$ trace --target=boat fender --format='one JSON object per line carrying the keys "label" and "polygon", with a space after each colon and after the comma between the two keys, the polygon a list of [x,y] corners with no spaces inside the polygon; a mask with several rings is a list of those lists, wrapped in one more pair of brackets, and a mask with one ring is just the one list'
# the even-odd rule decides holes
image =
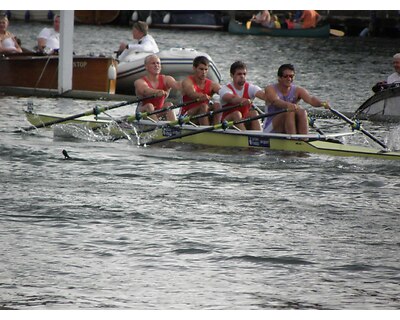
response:
{"label": "boat fender", "polygon": [[47,14],[47,19],[49,20],[53,20],[54,16],[54,14],[52,10],[49,10]]}
{"label": "boat fender", "polygon": [[134,11],[131,17],[131,20],[134,22],[138,21],[138,12],[136,11]]}
{"label": "boat fender", "polygon": [[169,24],[170,22],[170,20],[171,16],[169,12],[164,16],[163,21],[164,24]]}
{"label": "boat fender", "polygon": [[111,80],[116,80],[117,78],[117,71],[114,65],[115,64],[111,64],[108,69],[108,79]]}

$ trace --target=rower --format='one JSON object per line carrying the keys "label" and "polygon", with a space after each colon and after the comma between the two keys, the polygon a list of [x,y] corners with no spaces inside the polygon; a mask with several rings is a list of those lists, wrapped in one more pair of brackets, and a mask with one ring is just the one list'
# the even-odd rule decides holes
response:
{"label": "rower", "polygon": [[[207,78],[210,62],[206,56],[198,56],[193,61],[193,74],[183,80],[182,85],[183,100],[184,102],[192,100],[199,99],[199,103],[193,103],[182,108],[179,115],[188,116],[192,116],[209,112],[211,110],[216,110],[220,108],[219,98],[216,98],[212,106],[208,104],[213,95],[218,94],[221,87],[218,83]],[[202,117],[198,119],[198,124],[207,126],[210,125],[210,119],[207,117]],[[219,124],[221,119],[221,114],[217,113],[211,117],[212,124]]]}
{"label": "rower", "polygon": [[[219,93],[221,98],[223,108],[235,105],[242,104],[242,106],[230,110],[223,113],[222,120],[231,121],[237,121],[245,118],[258,116],[258,112],[252,106],[252,102],[256,97],[260,99],[264,100],[264,91],[258,86],[250,83],[246,81],[247,71],[247,67],[245,63],[241,61],[235,61],[230,68],[230,74],[232,78],[232,82],[223,86],[222,87]],[[261,130],[261,125],[259,120],[253,120],[255,121],[237,124],[238,129],[243,130]]]}

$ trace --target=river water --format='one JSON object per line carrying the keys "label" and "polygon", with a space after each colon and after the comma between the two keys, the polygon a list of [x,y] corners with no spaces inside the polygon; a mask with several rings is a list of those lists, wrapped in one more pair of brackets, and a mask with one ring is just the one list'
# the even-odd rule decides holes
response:
{"label": "river water", "polygon": [[[126,139],[115,142],[97,141],[90,136],[73,139],[54,138],[52,130],[41,129],[30,134],[11,133],[16,128],[28,125],[22,111],[30,101],[37,111],[79,113],[97,104],[110,105],[114,102],[12,97],[2,96],[0,100],[0,244],[0,308],[25,309],[257,309],[261,310],[284,309],[400,309],[400,230],[399,217],[400,163],[393,161],[311,155],[298,155],[276,152],[256,152],[187,147],[139,147]],[[391,57],[399,48],[399,40],[346,38],[312,39],[294,39],[232,36],[225,32],[201,31],[173,31],[154,29],[153,33],[161,48],[190,47],[210,53],[227,82],[229,66],[235,59],[243,59],[249,66],[249,80],[263,86],[275,80],[276,71],[280,64],[290,62],[297,67],[297,82],[341,111],[353,111],[371,95],[371,86],[391,72]],[[128,27],[106,26],[75,26],[75,53],[113,53],[121,40],[128,40],[131,34]],[[33,47],[35,36],[44,25],[11,22],[10,30],[20,36],[25,47]],[[398,139],[399,126],[364,123],[365,127],[388,141]],[[62,149],[68,150],[71,160],[63,160]],[[129,108],[115,111],[125,113]]]}

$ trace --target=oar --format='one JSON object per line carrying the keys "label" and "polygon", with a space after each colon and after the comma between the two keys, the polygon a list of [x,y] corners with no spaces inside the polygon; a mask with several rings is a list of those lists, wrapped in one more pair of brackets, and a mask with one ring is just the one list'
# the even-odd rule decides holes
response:
{"label": "oar", "polygon": [[110,106],[102,107],[95,107],[92,109],[85,112],[59,119],[45,123],[35,126],[34,125],[17,130],[14,131],[14,133],[24,132],[40,128],[52,126],[52,125],[61,123],[79,118],[85,116],[93,115],[94,114],[96,115],[106,111],[124,106],[131,104],[137,103],[143,100],[155,97],[157,95],[153,95],[133,100],[124,102]]}
{"label": "oar", "polygon": [[[148,132],[153,131],[157,128],[163,127],[180,125],[181,126],[194,120],[204,117],[211,116],[215,114],[225,112],[235,108],[237,108],[243,105],[242,103],[235,105],[215,110],[212,110],[204,113],[191,116],[181,116],[176,120],[170,121],[170,122],[157,125],[153,128],[148,130],[141,131],[141,133],[145,133]],[[135,120],[135,116],[131,116],[133,120],[126,122],[134,122]],[[114,141],[118,140],[120,139],[116,139]]]}
{"label": "oar", "polygon": [[335,29],[330,29],[330,34],[334,36],[341,37],[342,37],[346,34],[343,31]]}
{"label": "oar", "polygon": [[191,116],[187,116],[181,117],[178,119],[174,121],[169,122],[167,125],[171,126],[180,125],[190,122],[194,120],[220,113],[224,112],[243,106],[243,105],[244,104],[240,103],[239,104],[215,110],[212,110],[204,113]]}
{"label": "oar", "polygon": [[208,100],[203,100],[198,98],[193,100],[176,105],[174,105],[156,110],[152,112],[137,112],[135,115],[129,116],[125,119],[120,121],[130,122],[139,121],[144,118],[153,115],[169,111],[175,109],[183,107],[194,103],[203,101],[207,101]]}
{"label": "oar", "polygon": [[317,132],[322,135],[326,134],[315,124],[315,120],[317,120],[313,117],[308,117],[308,122],[310,127],[311,127]]}
{"label": "oar", "polygon": [[238,124],[243,123],[250,122],[255,120],[262,119],[267,117],[271,117],[284,112],[287,112],[287,109],[283,109],[278,111],[270,113],[262,114],[254,117],[242,119],[237,121],[223,121],[222,123],[212,126],[208,126],[202,129],[192,131],[178,135],[167,137],[161,139],[155,140],[145,143],[139,143],[140,146],[150,145],[177,139],[193,135],[201,133],[208,132],[219,129],[223,129],[224,130]]}
{"label": "oar", "polygon": [[352,120],[340,112],[332,108],[329,108],[331,112],[351,125],[352,129],[354,130],[358,130],[360,131],[371,139],[377,143],[385,149],[388,149],[388,147],[381,141],[366,130],[362,128],[360,123]]}

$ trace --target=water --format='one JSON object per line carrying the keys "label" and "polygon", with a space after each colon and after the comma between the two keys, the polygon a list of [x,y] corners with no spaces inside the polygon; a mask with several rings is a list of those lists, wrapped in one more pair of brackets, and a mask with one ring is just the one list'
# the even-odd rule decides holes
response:
{"label": "water", "polygon": [[[15,128],[27,125],[22,111],[30,100],[38,111],[76,114],[97,104],[106,105],[114,103],[58,99],[0,97],[0,179],[1,183],[0,204],[0,307],[20,309],[208,309],[398,309],[400,284],[399,163],[394,161],[309,155],[296,155],[278,152],[223,150],[188,147],[137,147],[133,141],[121,140],[116,142],[94,141],[90,136],[79,139],[55,139],[51,130],[41,130],[27,134],[11,133]],[[280,63],[293,62],[298,68],[297,82],[314,94],[326,98],[341,111],[354,111],[371,93],[370,86],[391,71],[390,58],[394,52],[393,40],[345,38],[315,39],[280,39],[234,36],[221,32],[152,30],[162,49],[171,46],[193,47],[211,54],[227,81],[230,63],[239,58],[248,62],[250,80],[262,86],[273,81]],[[130,30],[120,27],[75,26],[76,42],[74,50],[78,53],[101,52],[111,54],[117,47],[119,41],[130,37]],[[23,25],[12,22],[11,30],[20,36],[27,47],[33,46],[34,36],[44,25],[36,24]],[[383,138],[398,137],[398,126],[364,124]],[[73,160],[65,160],[60,152],[67,149]],[[115,113],[126,113],[128,107]]]}

